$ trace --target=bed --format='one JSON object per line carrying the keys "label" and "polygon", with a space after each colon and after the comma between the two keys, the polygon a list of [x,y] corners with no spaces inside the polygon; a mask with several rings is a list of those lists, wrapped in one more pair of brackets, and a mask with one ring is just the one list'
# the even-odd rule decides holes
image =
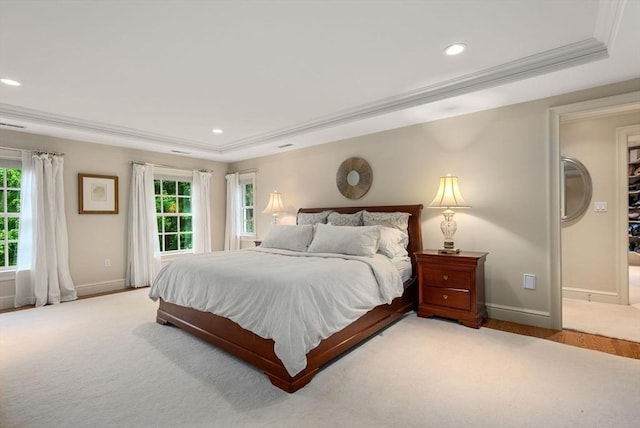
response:
{"label": "bed", "polygon": [[230,319],[208,312],[169,302],[162,298],[158,298],[159,306],[156,319],[159,324],[176,326],[261,369],[275,386],[291,393],[296,391],[309,383],[322,367],[401,318],[406,313],[415,309],[417,305],[417,284],[414,252],[422,250],[421,225],[421,215],[422,205],[398,205],[392,206],[318,208],[303,208],[298,211],[298,217],[331,211],[342,215],[359,213],[362,209],[372,213],[391,213],[400,212],[409,214],[407,231],[408,235],[407,251],[413,268],[402,285],[401,295],[394,298],[388,303],[378,305],[342,329],[323,339],[306,354],[306,366],[301,370],[292,376],[274,350],[275,342],[271,339],[266,339],[242,327]]}

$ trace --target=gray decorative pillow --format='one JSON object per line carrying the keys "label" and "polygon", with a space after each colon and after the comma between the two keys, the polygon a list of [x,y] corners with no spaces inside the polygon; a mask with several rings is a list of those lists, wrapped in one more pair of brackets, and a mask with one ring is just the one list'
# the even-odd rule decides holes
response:
{"label": "gray decorative pillow", "polygon": [[327,224],[327,219],[329,215],[332,211],[328,210],[317,213],[304,213],[302,212],[297,214],[297,225],[324,223],[322,224]]}
{"label": "gray decorative pillow", "polygon": [[275,248],[296,251],[306,251],[313,237],[313,225],[272,225],[262,242],[261,247],[270,248]]}
{"label": "gray decorative pillow", "polygon": [[409,213],[399,212],[373,212],[363,211],[363,225],[368,226],[379,225],[398,229],[406,233],[408,229],[408,223],[410,215]]}
{"label": "gray decorative pillow", "polygon": [[363,210],[353,214],[341,214],[336,212],[332,212],[329,214],[327,223],[336,226],[362,226],[362,216]]}

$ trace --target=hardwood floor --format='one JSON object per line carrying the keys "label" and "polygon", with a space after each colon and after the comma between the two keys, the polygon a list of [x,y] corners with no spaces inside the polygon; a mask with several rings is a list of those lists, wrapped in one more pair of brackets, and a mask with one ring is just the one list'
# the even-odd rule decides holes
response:
{"label": "hardwood floor", "polygon": [[640,343],[591,334],[569,330],[556,330],[491,319],[488,319],[482,326],[488,328],[539,338],[582,348],[589,349],[629,358],[640,359]]}

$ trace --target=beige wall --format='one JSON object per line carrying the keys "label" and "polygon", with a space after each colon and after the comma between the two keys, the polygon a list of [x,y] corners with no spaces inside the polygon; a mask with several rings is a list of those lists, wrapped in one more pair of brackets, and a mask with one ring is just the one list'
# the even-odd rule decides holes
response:
{"label": "beige wall", "polygon": [[[563,224],[562,231],[562,284],[565,297],[581,298],[615,303],[619,301],[618,290],[616,282],[618,265],[615,256],[618,251],[617,243],[620,235],[618,220],[622,210],[627,211],[626,201],[618,202],[618,166],[616,128],[640,123],[640,109],[631,113],[603,117],[574,120],[561,124],[560,129],[561,154],[578,160],[584,164],[591,176],[593,187],[593,194],[590,206],[585,214],[575,221]],[[595,213],[594,202],[607,202],[608,211],[604,213]],[[626,175],[626,170],[619,172]]]}
{"label": "beige wall", "polygon": [[[185,168],[213,168],[214,242],[216,249],[221,249],[223,244],[225,191],[224,175],[226,171],[259,168],[256,178],[257,232],[260,238],[268,231],[270,216],[260,212],[267,202],[269,192],[275,189],[281,191],[290,215],[281,222],[294,222],[294,214],[298,207],[429,203],[437,190],[438,178],[447,173],[459,175],[462,194],[473,208],[456,212],[458,227],[455,242],[463,250],[489,251],[486,268],[486,294],[490,315],[495,318],[546,326],[550,326],[550,185],[548,108],[640,90],[640,79],[617,84],[453,118],[426,123],[309,148],[235,163],[230,165],[37,136],[0,130],[0,146],[65,152],[65,173],[71,268],[74,281],[86,290],[99,290],[102,283],[114,289],[122,286],[126,248],[126,232],[127,192],[131,159],[170,164]],[[120,214],[116,216],[77,215],[77,172],[116,174],[120,176]],[[370,163],[374,175],[371,190],[361,199],[353,202],[341,196],[335,185],[335,173],[341,162],[351,156],[362,156]],[[442,217],[440,210],[424,208],[422,219],[424,246],[435,249],[442,245],[442,235],[438,227]],[[537,290],[523,290],[521,277],[525,273],[537,275]],[[12,287],[0,282],[0,299],[13,292]],[[104,258],[112,258],[112,268],[104,268]]]}
{"label": "beige wall", "polygon": [[[129,202],[129,191],[131,172],[130,160],[137,160],[160,164],[166,164],[185,169],[205,168],[213,170],[211,185],[212,191],[213,244],[215,249],[222,249],[224,240],[225,196],[225,176],[227,164],[209,161],[121,148],[41,136],[13,131],[0,130],[0,147],[61,152],[65,153],[64,175],[65,189],[65,207],[68,227],[70,267],[72,277],[80,295],[123,288],[126,265],[127,247],[127,217]],[[78,194],[77,173],[92,173],[119,176],[119,215],[98,215],[78,214]],[[12,279],[5,276],[0,283],[0,308],[13,307],[14,283]],[[103,261],[107,258],[111,260],[111,267],[105,267]]]}
{"label": "beige wall", "polygon": [[[640,81],[627,82],[438,121],[421,124],[286,153],[231,164],[231,170],[257,168],[257,212],[267,203],[269,192],[274,189],[281,191],[290,215],[282,222],[293,222],[295,212],[299,207],[422,203],[427,205],[435,195],[439,176],[449,173],[459,176],[462,193],[472,209],[457,211],[455,218],[458,224],[455,242],[462,250],[489,251],[486,268],[486,294],[490,315],[497,318],[546,326],[550,326],[550,184],[548,108],[640,90]],[[335,184],[335,173],[341,162],[351,156],[364,157],[373,168],[373,185],[361,200],[351,201],[340,195]],[[442,245],[442,235],[439,229],[441,214],[439,210],[424,208],[422,219],[424,246],[435,249]],[[258,236],[263,238],[269,227],[269,215],[258,214],[257,225]],[[536,274],[537,290],[525,290],[522,285],[523,273]]]}

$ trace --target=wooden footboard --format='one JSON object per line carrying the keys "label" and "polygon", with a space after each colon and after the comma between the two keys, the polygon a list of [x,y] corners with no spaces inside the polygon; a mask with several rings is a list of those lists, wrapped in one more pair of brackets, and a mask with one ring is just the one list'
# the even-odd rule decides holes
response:
{"label": "wooden footboard", "polygon": [[275,354],[273,340],[262,338],[244,329],[231,320],[213,314],[161,301],[157,314],[157,322],[161,324],[170,324],[178,327],[257,367],[263,370],[275,386],[291,393],[305,386],[322,367],[337,357],[401,318],[405,313],[416,309],[417,299],[417,282],[414,278],[405,290],[404,295],[394,300],[391,304],[378,306],[342,330],[320,342],[319,346],[307,353],[307,367],[294,377],[290,376],[281,362]]}

